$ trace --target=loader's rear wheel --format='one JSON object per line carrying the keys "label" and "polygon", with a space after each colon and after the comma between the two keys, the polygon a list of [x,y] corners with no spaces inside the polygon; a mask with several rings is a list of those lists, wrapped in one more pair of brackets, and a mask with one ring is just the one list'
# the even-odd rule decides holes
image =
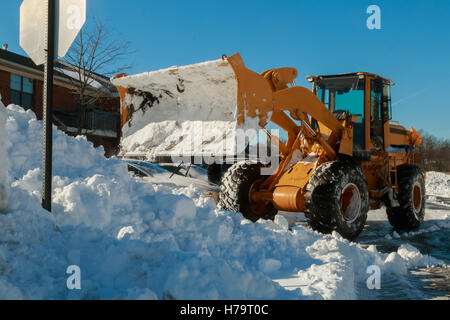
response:
{"label": "loader's rear wheel", "polygon": [[235,164],[227,171],[222,179],[221,184],[218,204],[219,208],[231,211],[240,212],[246,218],[254,222],[260,219],[273,219],[277,213],[277,211],[270,202],[255,202],[251,201],[250,196],[251,192],[264,180],[261,174],[261,169],[264,165],[260,163],[255,163],[248,161]]}
{"label": "loader's rear wheel", "polygon": [[405,231],[419,227],[424,220],[425,212],[425,184],[423,171],[418,167],[414,165],[403,165],[397,168],[398,186],[399,186],[398,197],[398,201],[401,207],[391,207],[389,202],[387,202],[387,213],[389,221],[396,230]]}
{"label": "loader's rear wheel", "polygon": [[307,211],[306,216],[308,225],[315,230],[324,233],[330,233],[335,230],[345,238],[352,240],[356,238],[364,228],[369,208],[368,201],[369,197],[367,183],[364,175],[359,165],[351,162],[329,162],[320,166],[312,176],[308,185],[305,197]]}

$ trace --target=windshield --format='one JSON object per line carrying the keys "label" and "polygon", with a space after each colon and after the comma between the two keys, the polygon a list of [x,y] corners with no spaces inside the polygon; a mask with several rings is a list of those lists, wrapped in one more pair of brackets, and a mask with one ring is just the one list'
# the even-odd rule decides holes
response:
{"label": "windshield", "polygon": [[364,79],[359,79],[359,76],[353,76],[349,77],[338,77],[318,79],[316,91],[319,98],[327,107],[331,112],[340,111],[349,111],[350,114],[364,116]]}
{"label": "windshield", "polygon": [[357,150],[364,150],[365,146],[365,125],[364,120],[365,114],[364,112],[365,82],[364,78],[360,79],[359,76],[339,76],[337,77],[329,77],[316,80],[315,92],[319,98],[331,112],[346,111],[353,115],[358,115],[357,120],[353,124],[353,136],[354,144],[353,148]]}
{"label": "windshield", "polygon": [[167,170],[164,169],[154,164],[142,161],[140,161],[126,160],[127,163],[137,167],[147,173],[152,174],[163,173],[167,173]]}

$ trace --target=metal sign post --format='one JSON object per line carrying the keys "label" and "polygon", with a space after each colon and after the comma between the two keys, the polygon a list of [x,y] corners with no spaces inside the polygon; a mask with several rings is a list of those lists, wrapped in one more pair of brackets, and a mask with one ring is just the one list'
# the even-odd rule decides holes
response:
{"label": "metal sign post", "polygon": [[42,207],[51,213],[51,201],[52,179],[52,126],[53,104],[53,81],[55,52],[55,20],[56,9],[55,0],[48,0],[48,13],[46,21],[47,32],[46,43],[46,58],[44,70],[44,82],[43,105],[43,119],[44,123],[43,130],[43,166]]}

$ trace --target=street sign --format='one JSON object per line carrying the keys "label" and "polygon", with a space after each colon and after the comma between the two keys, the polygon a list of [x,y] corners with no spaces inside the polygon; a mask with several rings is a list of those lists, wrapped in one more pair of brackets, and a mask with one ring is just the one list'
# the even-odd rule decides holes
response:
{"label": "street sign", "polygon": [[[37,66],[45,63],[45,57],[46,21],[48,21],[48,0],[23,0],[20,10],[20,45],[30,57]],[[55,37],[57,44],[55,47],[55,56],[64,57],[84,24],[86,21],[86,0],[55,0],[55,6],[56,24]]]}
{"label": "street sign", "polygon": [[86,0],[59,0],[59,7],[56,8],[57,12],[56,14],[59,19],[57,19],[57,23],[58,37],[56,37],[58,44],[58,57],[64,57],[83,26],[86,20]]}
{"label": "street sign", "polygon": [[47,21],[47,1],[31,0],[24,0],[20,8],[20,45],[30,57],[36,65],[42,65],[45,61],[45,50],[46,28],[45,21]]}

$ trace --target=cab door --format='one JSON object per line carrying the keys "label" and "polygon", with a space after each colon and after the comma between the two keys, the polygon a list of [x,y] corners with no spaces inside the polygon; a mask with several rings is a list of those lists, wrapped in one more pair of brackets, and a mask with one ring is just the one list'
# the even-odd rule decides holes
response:
{"label": "cab door", "polygon": [[389,84],[386,84],[381,78],[371,79],[370,102],[370,138],[372,143],[374,147],[377,151],[384,151],[385,147],[385,135],[384,131],[385,123],[389,121],[391,117],[390,114],[390,88]]}

